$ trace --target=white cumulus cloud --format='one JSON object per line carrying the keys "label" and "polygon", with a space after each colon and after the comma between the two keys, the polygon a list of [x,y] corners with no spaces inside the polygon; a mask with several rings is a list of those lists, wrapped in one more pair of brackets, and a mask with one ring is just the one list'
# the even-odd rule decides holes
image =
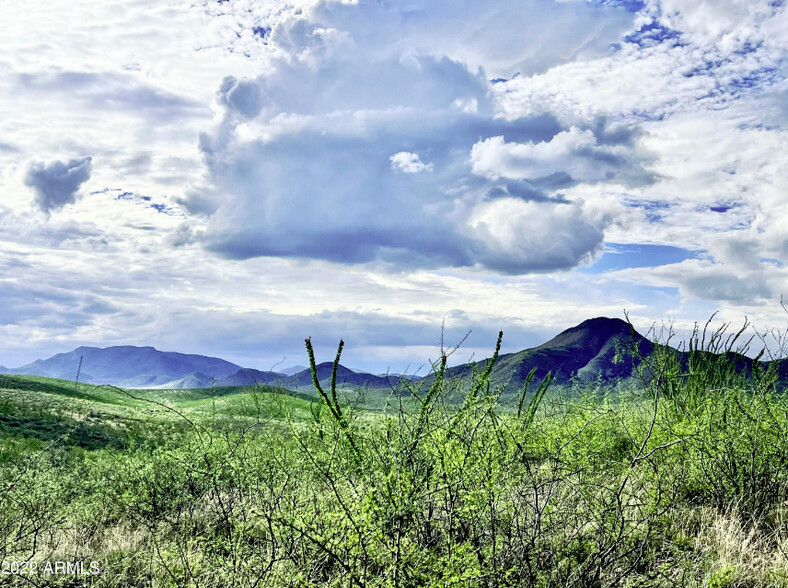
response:
{"label": "white cumulus cloud", "polygon": [[[489,76],[541,70],[569,55],[597,55],[631,25],[632,15],[624,10],[603,6],[529,2],[527,6],[498,0],[487,3],[460,1],[450,9],[439,3],[416,1],[406,7],[395,4],[319,2],[276,23],[268,39],[272,57],[265,71],[255,78],[226,79],[217,96],[223,119],[201,136],[200,145],[208,170],[207,182],[181,199],[186,210],[209,212],[203,243],[211,250],[229,258],[244,259],[261,256],[321,259],[352,264],[379,261],[411,267],[481,266],[514,273],[566,269],[592,257],[602,239],[603,223],[581,220],[585,210],[579,205],[555,206],[556,191],[573,183],[625,177],[632,183],[649,182],[630,132],[614,137],[605,121],[590,120],[569,130],[549,113],[505,119],[497,116]],[[552,180],[527,184],[507,180],[537,177],[531,174],[478,174],[467,162],[475,144],[502,136],[515,145],[546,145],[557,154],[550,160]],[[490,237],[499,222],[503,231],[531,232],[531,216],[516,214],[509,218],[488,215],[484,232],[470,219],[503,194],[526,201],[546,203],[538,209],[542,224],[556,228],[566,222],[570,229],[553,231],[553,240],[570,239],[560,254],[520,245],[505,246]],[[551,25],[536,35],[535,17]],[[583,239],[575,239],[578,222]]]}
{"label": "white cumulus cloud", "polygon": [[[476,206],[468,224],[478,240],[484,244],[483,262],[489,267],[510,271],[551,271],[557,269],[569,269],[583,262],[590,262],[602,249],[603,235],[599,228],[586,219],[581,206],[574,203],[525,201],[514,198],[502,198]],[[515,259],[518,267],[511,267]]]}
{"label": "white cumulus cloud", "polygon": [[411,174],[416,173],[432,171],[432,164],[426,164],[421,161],[418,154],[403,151],[390,156],[391,166],[393,170]]}
{"label": "white cumulus cloud", "polygon": [[593,132],[589,129],[581,130],[573,126],[569,130],[558,133],[548,141],[523,143],[507,142],[503,136],[491,137],[475,144],[471,152],[471,161],[472,169],[475,174],[496,180],[502,177],[512,179],[534,179],[561,173],[568,174],[573,180],[581,182],[598,182],[604,180],[613,180],[620,171],[627,173],[638,168],[637,163],[630,160],[626,150],[618,146],[599,145]]}

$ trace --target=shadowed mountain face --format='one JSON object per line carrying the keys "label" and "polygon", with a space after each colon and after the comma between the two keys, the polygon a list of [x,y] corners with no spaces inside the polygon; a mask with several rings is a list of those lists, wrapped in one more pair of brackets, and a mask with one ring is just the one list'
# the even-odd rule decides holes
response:
{"label": "shadowed mountain face", "polygon": [[[337,384],[349,386],[367,386],[373,388],[385,388],[389,387],[389,381],[394,386],[399,379],[398,377],[388,378],[366,373],[356,372],[343,366],[339,365],[337,371]],[[313,386],[311,370],[305,369],[284,380],[282,384],[287,387],[300,388]],[[325,362],[317,365],[317,373],[319,381],[322,383],[330,380],[333,366],[332,362]]]}
{"label": "shadowed mountain face", "polygon": [[587,381],[599,378],[606,380],[630,377],[634,366],[632,351],[638,350],[643,357],[653,352],[653,344],[638,333],[626,321],[602,317],[587,320],[575,327],[566,330],[544,344],[532,350],[530,355],[527,350],[516,355],[524,354],[536,358],[544,358],[546,363],[550,365],[557,382],[566,381],[574,375],[581,380]]}
{"label": "shadowed mountain face", "polygon": [[[137,387],[160,386],[193,374],[198,374],[204,378],[224,378],[238,371],[240,366],[218,358],[159,351],[151,347],[118,346],[101,349],[93,347],[80,347],[70,352],[58,354],[46,360],[38,360],[22,367],[6,371],[10,373],[36,375],[69,380],[75,380],[79,371],[79,381],[97,384],[111,384],[129,387]],[[80,369],[80,357],[82,362]]]}
{"label": "shadowed mountain face", "polygon": [[215,386],[238,386],[271,385],[280,384],[288,378],[285,374],[271,371],[263,371],[247,368],[243,368],[229,376],[221,379],[215,382]]}
{"label": "shadowed mountain face", "polygon": [[[506,391],[520,390],[531,369],[536,368],[536,380],[540,381],[548,372],[552,373],[553,381],[559,384],[567,383],[574,377],[582,381],[592,381],[600,378],[605,381],[633,376],[634,360],[631,352],[637,347],[642,355],[649,355],[654,346],[623,320],[601,317],[587,320],[580,324],[564,331],[549,341],[539,346],[514,353],[500,355],[491,375],[491,384],[504,386]],[[467,364],[447,369],[448,375],[455,377],[469,375],[472,371],[472,364]],[[481,369],[486,365],[486,360],[478,363]]]}

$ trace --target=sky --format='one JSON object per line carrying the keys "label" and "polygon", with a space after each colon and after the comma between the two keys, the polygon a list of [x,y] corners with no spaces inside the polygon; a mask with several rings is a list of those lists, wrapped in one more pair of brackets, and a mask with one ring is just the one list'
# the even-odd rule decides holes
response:
{"label": "sky", "polygon": [[0,4],[0,338],[0,365],[13,367],[81,346],[152,345],[159,349],[217,356],[260,370],[305,363],[304,338],[312,336],[319,361],[332,359],[340,337],[346,342],[343,364],[370,371],[416,372],[462,341],[451,362],[490,356],[498,330],[504,330],[504,352],[534,346],[591,316],[628,317],[643,334],[653,325],[672,325],[680,336],[715,313],[715,325],[748,321],[767,340],[788,324],[780,299],[788,289],[788,13],[784,0],[281,0],[42,0]]}

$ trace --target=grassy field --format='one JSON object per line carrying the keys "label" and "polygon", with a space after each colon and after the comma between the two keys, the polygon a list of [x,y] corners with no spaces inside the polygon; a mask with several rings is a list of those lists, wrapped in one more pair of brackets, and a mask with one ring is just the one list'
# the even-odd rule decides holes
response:
{"label": "grassy field", "polygon": [[724,358],[699,351],[686,366],[665,353],[642,364],[641,384],[613,389],[597,386],[556,391],[533,382],[518,395],[501,395],[481,370],[463,381],[446,379],[439,364],[431,384],[411,384],[375,402],[326,387],[307,395],[269,387],[163,391],[129,391],[26,376],[0,376],[0,547],[3,563],[0,586],[155,586],[248,587],[259,586],[788,586],[788,402],[776,391],[774,374],[739,375]]}

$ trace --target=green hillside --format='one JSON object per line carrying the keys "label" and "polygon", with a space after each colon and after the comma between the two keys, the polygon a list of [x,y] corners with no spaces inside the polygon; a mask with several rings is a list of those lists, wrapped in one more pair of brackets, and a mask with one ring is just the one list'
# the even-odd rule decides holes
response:
{"label": "green hillside", "polygon": [[97,386],[35,376],[0,375],[0,436],[6,440],[24,441],[31,449],[53,443],[58,446],[73,446],[88,449],[125,448],[154,440],[165,431],[182,431],[194,427],[187,422],[194,419],[198,423],[223,420],[241,423],[258,418],[303,420],[310,414],[309,405],[312,400],[308,395],[281,389],[262,387],[229,387],[213,389],[173,390],[125,390],[107,386]]}
{"label": "green hillside", "polygon": [[[513,394],[492,379],[497,356],[466,378],[456,377],[438,365],[431,379],[407,384],[386,396],[339,390],[328,381],[308,394],[268,387],[131,391],[25,376],[0,376],[0,557],[9,564],[0,584],[12,586],[106,587],[445,586],[591,586],[788,586],[788,404],[775,387],[779,375],[773,370],[744,375],[724,357],[699,351],[683,363],[675,353],[655,354],[646,368],[656,370],[641,387],[611,389],[598,381],[555,391],[533,384],[525,393]],[[72,566],[55,574],[46,567],[54,561]]]}

